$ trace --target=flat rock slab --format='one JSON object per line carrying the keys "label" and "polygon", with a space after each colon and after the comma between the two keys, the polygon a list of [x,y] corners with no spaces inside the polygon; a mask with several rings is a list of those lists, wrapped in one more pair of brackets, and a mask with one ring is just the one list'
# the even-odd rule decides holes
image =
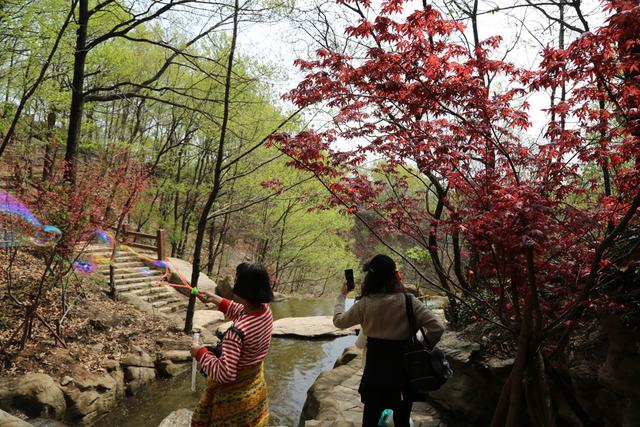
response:
{"label": "flat rock slab", "polygon": [[[333,324],[332,316],[312,316],[310,317],[292,317],[279,319],[274,322],[272,335],[285,338],[310,339],[319,339],[355,335],[359,329],[359,325],[346,329],[342,329],[336,328]],[[216,333],[220,335],[224,334],[231,325],[231,321],[220,324],[216,329]]]}
{"label": "flat rock slab", "polygon": [[[191,410],[182,408],[184,409],[179,409],[173,412],[164,419],[162,421],[157,427],[191,427],[191,420],[193,413]],[[286,427],[284,426],[271,426],[274,427]]]}
{"label": "flat rock slab", "polygon": [[273,336],[301,338],[323,338],[344,336],[351,335],[355,335],[359,329],[359,325],[346,329],[342,329],[336,328],[333,324],[333,320],[332,316],[312,316],[310,317],[295,317],[279,319],[274,322],[273,329]]}
{"label": "flat rock slab", "polygon": [[173,412],[163,420],[157,427],[191,427],[191,420],[193,413],[191,410],[186,409],[182,408],[184,409],[179,409]]}

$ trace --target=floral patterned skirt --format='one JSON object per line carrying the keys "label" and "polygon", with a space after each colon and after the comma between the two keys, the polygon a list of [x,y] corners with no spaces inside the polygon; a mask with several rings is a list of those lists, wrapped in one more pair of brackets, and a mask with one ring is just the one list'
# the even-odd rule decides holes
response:
{"label": "floral patterned skirt", "polygon": [[192,419],[191,427],[262,427],[266,425],[269,415],[269,410],[267,396],[267,386],[264,378],[263,363],[261,363],[248,367],[239,370],[236,381],[228,384],[220,384],[210,381],[206,391],[195,408]]}

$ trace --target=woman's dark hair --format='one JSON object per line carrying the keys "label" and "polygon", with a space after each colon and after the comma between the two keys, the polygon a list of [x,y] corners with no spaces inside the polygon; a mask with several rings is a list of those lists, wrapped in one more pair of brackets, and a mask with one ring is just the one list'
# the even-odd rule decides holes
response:
{"label": "woman's dark hair", "polygon": [[396,264],[390,257],[382,254],[378,254],[372,258],[369,262],[364,265],[363,270],[367,273],[364,279],[362,290],[362,296],[381,293],[392,293],[396,292],[399,281],[396,271]]}
{"label": "woman's dark hair", "polygon": [[236,267],[236,279],[233,290],[235,294],[255,304],[267,303],[273,300],[273,294],[271,286],[269,274],[263,265],[256,263],[243,262]]}

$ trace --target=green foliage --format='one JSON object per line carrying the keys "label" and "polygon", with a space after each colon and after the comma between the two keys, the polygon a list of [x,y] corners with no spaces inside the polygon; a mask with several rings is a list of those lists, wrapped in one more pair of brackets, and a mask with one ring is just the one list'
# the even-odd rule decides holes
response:
{"label": "green foliage", "polygon": [[410,259],[419,263],[423,265],[426,265],[431,262],[431,256],[429,252],[425,249],[421,247],[415,246],[406,250],[406,256]]}
{"label": "green foliage", "polygon": [[[119,152],[146,164],[154,182],[127,218],[132,228],[152,232],[158,227],[165,228],[171,255],[190,259],[198,218],[212,187],[221,129],[226,71],[231,39],[226,25],[191,45],[193,17],[184,11],[146,22],[121,37],[114,37],[92,47],[86,59],[84,91],[90,97],[85,104],[80,143],[81,160],[117,165]],[[282,67],[236,52],[230,87],[229,121],[224,151],[224,170],[219,198],[214,206],[205,248],[225,246],[227,253],[236,251],[268,265],[287,288],[305,292],[338,277],[344,267],[356,265],[351,234],[352,220],[333,210],[314,209],[323,202],[323,188],[310,181],[299,183],[309,177],[289,168],[276,150],[259,147],[266,136],[279,126],[288,113],[280,108],[279,94],[274,93],[268,81],[284,73]],[[69,1],[45,0],[26,3],[10,0],[0,7],[0,23],[9,37],[0,37],[0,94],[4,103],[0,105],[0,134],[6,131],[25,89],[37,78],[69,11]],[[43,81],[27,104],[17,128],[11,153],[26,164],[39,164],[46,146],[61,167],[71,95],[77,24],[73,19],[63,36]],[[117,0],[91,15],[88,30],[89,43],[132,18],[131,13],[144,13],[143,6],[133,3],[130,9]],[[288,0],[259,1],[261,9],[247,12],[247,19],[272,19],[290,10],[294,3]],[[219,12],[210,19],[228,17],[231,5],[221,2],[210,5]],[[66,222],[59,212],[54,209],[50,214],[52,222]],[[281,187],[262,187],[261,182],[281,181]],[[47,127],[47,116],[55,115],[54,128]],[[300,127],[294,122],[284,128],[292,131]],[[217,253],[210,260],[221,263],[221,256]]]}

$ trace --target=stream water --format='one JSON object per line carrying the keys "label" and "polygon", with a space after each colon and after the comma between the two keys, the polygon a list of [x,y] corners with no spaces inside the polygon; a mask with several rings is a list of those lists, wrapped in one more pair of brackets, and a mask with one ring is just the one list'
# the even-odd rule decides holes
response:
{"label": "stream water", "polygon": [[[353,345],[356,338],[351,336],[327,340],[298,340],[273,337],[269,355],[265,361],[265,373],[268,386],[271,412],[270,425],[297,426],[307,391],[321,372],[330,369],[345,347]],[[126,399],[114,410],[95,425],[99,427],[155,427],[168,415],[173,411],[180,408],[193,409],[205,384],[204,378],[199,376],[197,385],[198,391],[194,393],[190,391],[190,369],[189,372],[172,379],[157,381],[147,387],[137,395]],[[274,319],[289,317],[300,317],[332,314],[334,300],[326,298],[312,299],[301,299],[293,298],[283,302],[271,303]]]}

